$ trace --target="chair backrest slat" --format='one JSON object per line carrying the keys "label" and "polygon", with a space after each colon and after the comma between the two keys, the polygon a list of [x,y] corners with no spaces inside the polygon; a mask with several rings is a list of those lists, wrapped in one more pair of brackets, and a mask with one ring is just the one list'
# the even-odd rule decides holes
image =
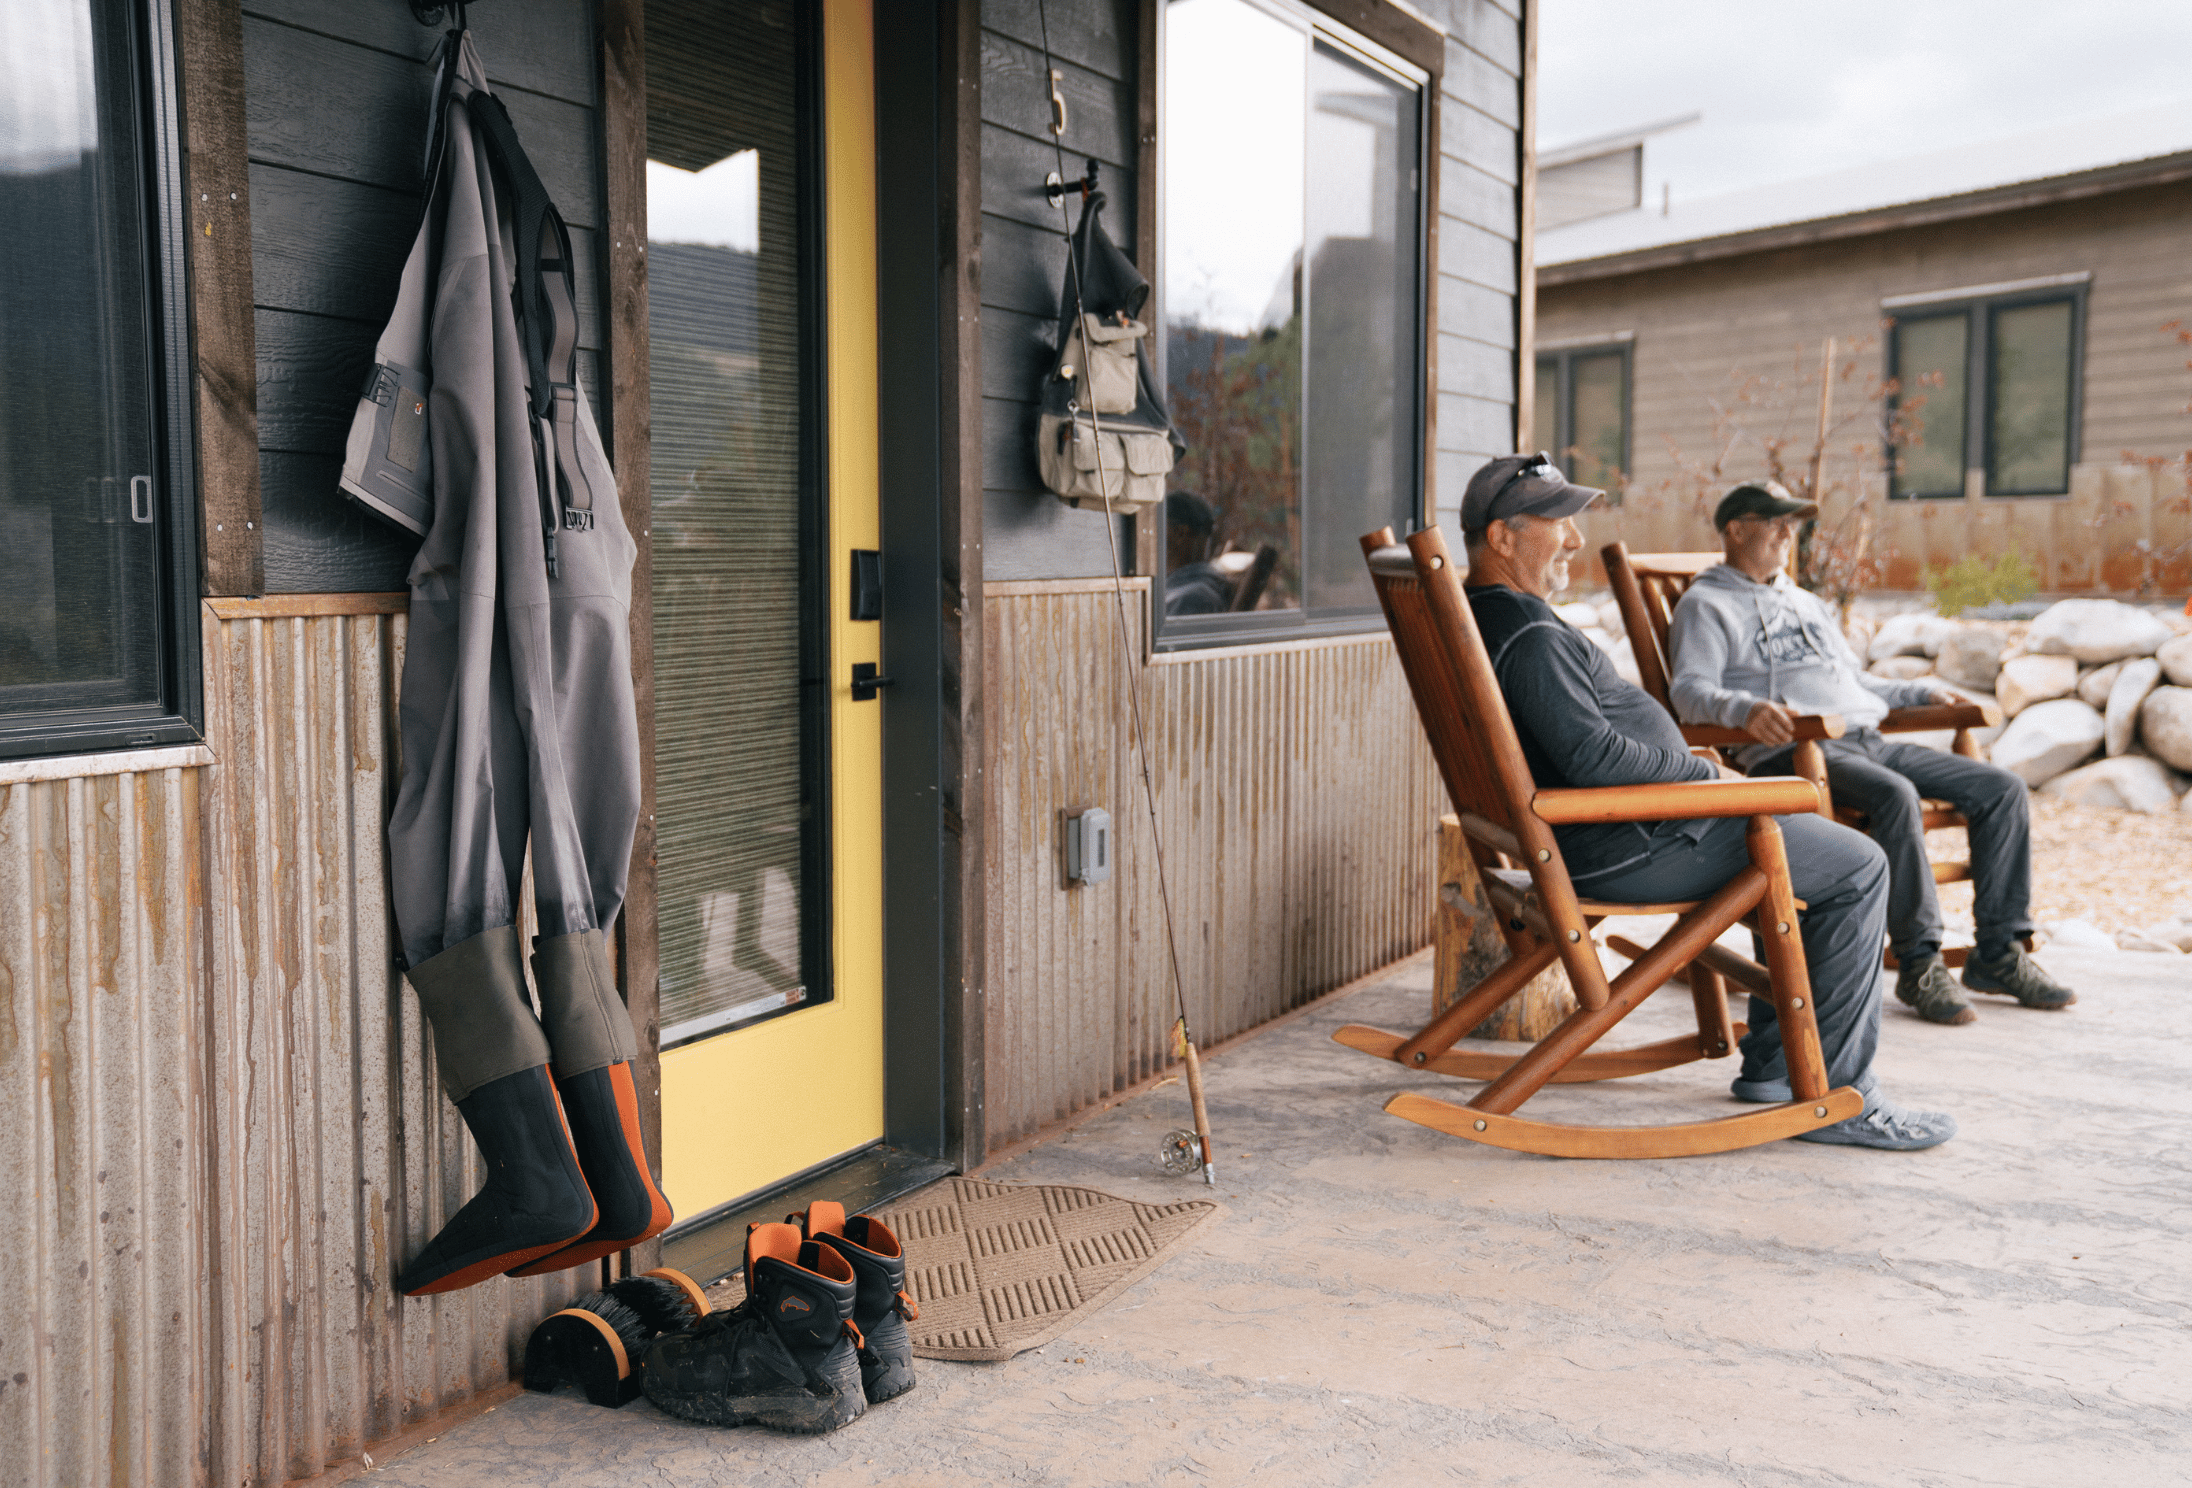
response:
{"label": "chair backrest slat", "polygon": [[1706,569],[1722,561],[1717,552],[1629,554],[1623,542],[1606,545],[1600,553],[1636,660],[1643,688],[1671,713],[1671,657],[1668,644],[1673,609],[1692,582]]}

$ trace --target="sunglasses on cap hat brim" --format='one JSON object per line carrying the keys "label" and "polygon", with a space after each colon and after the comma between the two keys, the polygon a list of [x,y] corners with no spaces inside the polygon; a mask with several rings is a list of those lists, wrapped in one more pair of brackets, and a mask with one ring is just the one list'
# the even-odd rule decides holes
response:
{"label": "sunglasses on cap hat brim", "polygon": [[1500,485],[1485,506],[1485,523],[1516,513],[1501,511],[1501,503],[1518,483],[1526,479],[1548,479],[1557,483],[1564,499],[1554,502],[1551,509],[1519,513],[1556,520],[1575,515],[1604,494],[1602,490],[1570,483],[1565,474],[1548,453],[1540,451],[1535,460],[1511,473]]}

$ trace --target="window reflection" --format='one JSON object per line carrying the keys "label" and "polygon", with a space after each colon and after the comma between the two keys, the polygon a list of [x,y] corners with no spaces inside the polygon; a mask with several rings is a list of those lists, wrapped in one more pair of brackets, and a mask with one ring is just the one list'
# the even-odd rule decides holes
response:
{"label": "window reflection", "polygon": [[1357,542],[1360,533],[1414,516],[1420,479],[1420,91],[1313,31],[1309,19],[1236,0],[1172,0],[1165,11],[1163,289],[1167,399],[1189,450],[1173,472],[1166,516],[1166,615],[1375,611]]}
{"label": "window reflection", "polygon": [[[1300,605],[1302,269],[1307,48],[1301,31],[1240,0],[1175,0],[1166,10],[1164,291],[1168,401],[1189,450],[1172,475],[1174,490],[1188,492],[1210,512],[1209,559],[1251,564],[1268,547],[1270,576],[1255,604],[1260,609],[1292,609]],[[1225,583],[1223,609],[1234,609],[1244,568]],[[1193,586],[1208,598],[1216,569]],[[1167,583],[1167,613],[1211,613],[1176,609]],[[1175,541],[1168,502],[1168,553]]]}
{"label": "window reflection", "polygon": [[84,0],[10,0],[0,11],[0,274],[0,586],[0,707],[16,713],[158,702],[157,529],[151,330],[131,42],[126,9]]}

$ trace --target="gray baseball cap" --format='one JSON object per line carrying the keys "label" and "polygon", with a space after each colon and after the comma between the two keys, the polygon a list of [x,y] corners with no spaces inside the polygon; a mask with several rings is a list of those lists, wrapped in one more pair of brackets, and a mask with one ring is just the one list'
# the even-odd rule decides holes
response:
{"label": "gray baseball cap", "polygon": [[1468,483],[1460,515],[1463,533],[1482,531],[1494,520],[1525,514],[1556,520],[1578,513],[1606,494],[1602,490],[1570,483],[1551,455],[1540,451],[1536,456],[1520,454],[1495,459],[1478,470]]}

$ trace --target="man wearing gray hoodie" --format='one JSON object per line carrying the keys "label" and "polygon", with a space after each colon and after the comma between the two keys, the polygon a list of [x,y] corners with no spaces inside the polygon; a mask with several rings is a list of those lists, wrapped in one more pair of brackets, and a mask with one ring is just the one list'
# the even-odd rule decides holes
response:
{"label": "man wearing gray hoodie", "polygon": [[1946,752],[1887,740],[1876,727],[1892,708],[1965,700],[1931,680],[1895,681],[1865,672],[1824,601],[1790,581],[1785,568],[1799,526],[1819,510],[1770,481],[1738,485],[1725,496],[1713,516],[1723,544],[1724,562],[1701,573],[1674,609],[1669,640],[1673,705],[1682,721],[1748,730],[1760,743],[1737,751],[1736,762],[1751,774],[1787,774],[1793,753],[1793,714],[1839,713],[1849,727],[1843,739],[1822,741],[1832,795],[1866,812],[1869,833],[1885,852],[1890,868],[1888,935],[1899,964],[1896,996],[1930,1022],[1968,1024],[1977,1016],[1941,958],[1942,924],[1922,823],[1923,799],[1946,799],[1968,820],[1978,945],[1964,968],[1964,988],[2011,995],[2026,1007],[2060,1010],[2076,1000],[2023,952],[2022,939],[2031,932],[2029,810],[2024,784],[2007,770]]}

